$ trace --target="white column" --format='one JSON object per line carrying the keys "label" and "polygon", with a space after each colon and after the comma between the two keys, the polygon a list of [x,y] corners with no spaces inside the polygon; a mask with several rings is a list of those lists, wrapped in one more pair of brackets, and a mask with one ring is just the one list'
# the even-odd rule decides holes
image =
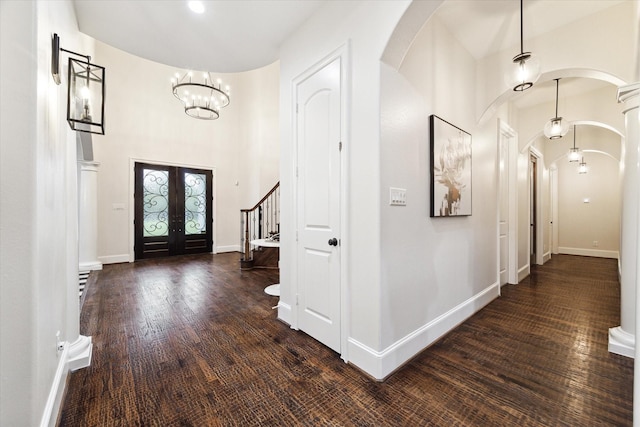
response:
{"label": "white column", "polygon": [[[640,169],[640,82],[618,88],[618,101],[625,104],[624,114],[625,118],[626,146],[635,150],[636,155],[639,160],[634,167]],[[621,285],[621,324],[620,328],[624,329],[625,321],[632,321],[636,330],[640,330],[640,316],[635,315],[640,312],[640,292],[638,292],[638,279],[633,283],[629,285],[625,296],[625,288]],[[640,373],[640,369],[634,369],[633,422],[634,427],[640,426]],[[636,258],[634,266],[637,272],[640,266],[640,233],[636,233]],[[640,198],[640,179],[635,179],[636,197]],[[634,355],[636,360],[640,360],[640,346],[635,346]],[[640,226],[640,211],[636,218],[636,226]],[[630,299],[634,303],[628,303],[625,299]],[[638,14],[640,19],[640,8],[638,8]],[[627,312],[633,310],[632,314]]]}
{"label": "white column", "polygon": [[102,270],[102,264],[97,257],[97,175],[99,163],[91,161],[79,161],[80,172],[79,177],[79,233],[78,237],[79,241],[79,267],[80,271],[96,270]]}
{"label": "white column", "polygon": [[609,329],[609,351],[618,354],[635,358],[637,350],[635,344],[637,306],[640,302],[637,300],[638,266],[640,266],[640,237],[638,233],[640,221],[640,210],[638,204],[640,197],[640,157],[638,151],[640,147],[640,117],[639,113],[640,89],[640,83],[620,87],[618,91],[618,101],[625,104],[624,114],[625,118],[625,127],[623,197],[620,258],[621,272],[620,276],[621,294],[621,326]]}

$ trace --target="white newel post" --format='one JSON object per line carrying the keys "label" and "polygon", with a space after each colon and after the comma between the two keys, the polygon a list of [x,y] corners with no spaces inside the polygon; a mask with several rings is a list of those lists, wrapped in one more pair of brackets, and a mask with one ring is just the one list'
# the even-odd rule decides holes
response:
{"label": "white newel post", "polygon": [[624,104],[625,130],[625,151],[623,193],[622,228],[620,261],[621,265],[621,326],[609,329],[609,351],[618,354],[633,358],[637,356],[637,349],[635,345],[635,336],[637,328],[636,312],[640,303],[637,299],[638,275],[638,268],[640,264],[640,236],[639,232],[640,216],[639,202],[640,198],[640,156],[638,151],[640,147],[640,111],[639,107],[640,95],[640,82],[618,88],[618,101]]}
{"label": "white newel post", "polygon": [[79,260],[79,271],[102,270],[102,263],[98,261],[97,250],[97,175],[99,163],[92,161],[79,161],[80,170],[79,183]]}

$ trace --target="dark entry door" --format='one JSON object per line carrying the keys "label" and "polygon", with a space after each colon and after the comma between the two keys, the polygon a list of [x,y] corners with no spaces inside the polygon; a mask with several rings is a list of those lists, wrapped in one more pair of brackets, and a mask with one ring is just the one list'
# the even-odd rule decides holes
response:
{"label": "dark entry door", "polygon": [[139,259],[195,253],[212,252],[213,245],[212,236],[212,172],[207,170],[139,163],[135,163],[135,258]]}

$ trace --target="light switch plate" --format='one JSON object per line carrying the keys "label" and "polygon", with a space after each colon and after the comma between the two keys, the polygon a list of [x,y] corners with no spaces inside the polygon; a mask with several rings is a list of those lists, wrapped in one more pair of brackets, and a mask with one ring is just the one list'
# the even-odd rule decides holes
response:
{"label": "light switch plate", "polygon": [[406,189],[390,187],[390,199],[389,204],[392,206],[406,206]]}

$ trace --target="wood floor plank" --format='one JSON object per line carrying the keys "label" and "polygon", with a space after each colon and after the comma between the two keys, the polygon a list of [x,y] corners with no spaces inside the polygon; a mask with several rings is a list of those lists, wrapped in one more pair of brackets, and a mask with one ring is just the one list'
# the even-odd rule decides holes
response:
{"label": "wood floor plank", "polygon": [[238,254],[187,256],[105,266],[103,271],[95,272],[85,295],[81,315],[81,334],[93,336],[94,348],[92,366],[71,374],[59,422],[60,426],[400,426],[626,426],[632,424],[633,360],[607,352],[608,328],[619,325],[619,289],[616,260],[560,255],[535,270],[520,284],[503,287],[502,296],[427,349],[381,384],[371,380],[320,343],[278,321],[272,308],[278,300],[263,293],[264,286],[278,282],[277,270],[240,271]]}

